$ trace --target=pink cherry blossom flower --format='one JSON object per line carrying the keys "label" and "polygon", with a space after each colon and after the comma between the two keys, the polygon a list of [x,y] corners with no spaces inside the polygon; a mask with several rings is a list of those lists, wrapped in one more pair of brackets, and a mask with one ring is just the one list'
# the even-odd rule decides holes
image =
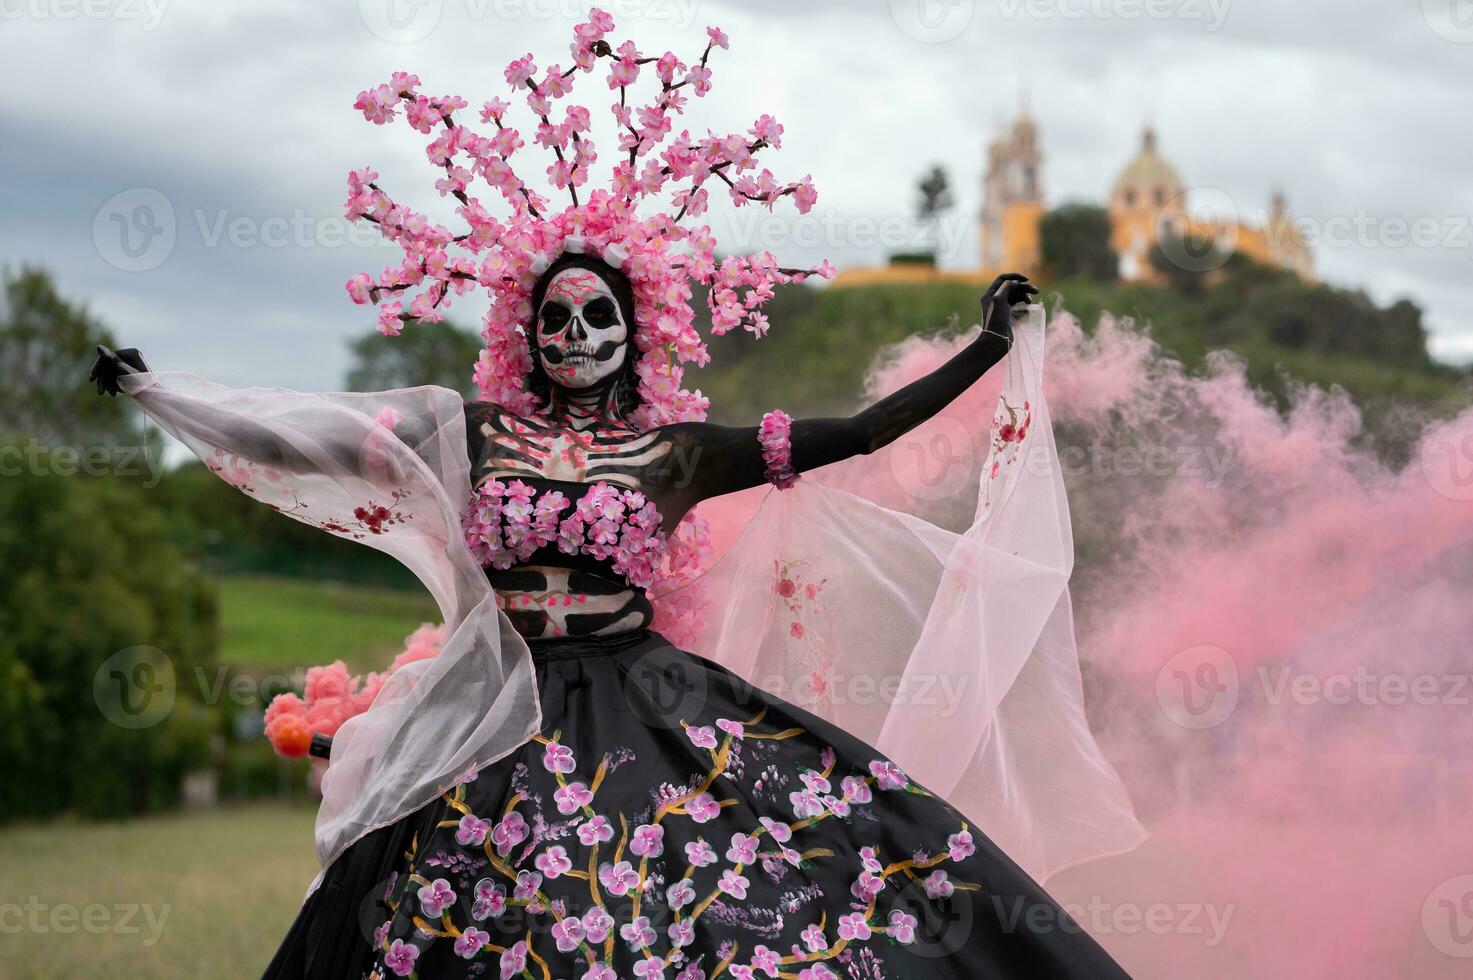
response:
{"label": "pink cherry blossom flower", "polygon": [[349,279],[346,285],[347,290],[353,302],[359,305],[365,305],[373,302],[372,295],[373,281],[367,274],[361,273]]}
{"label": "pink cherry blossom flower", "polygon": [[637,827],[630,841],[629,848],[631,852],[639,856],[653,858],[663,853],[663,846],[664,828],[658,825],[647,824]]}
{"label": "pink cherry blossom flower", "polygon": [[509,980],[526,970],[528,949],[526,940],[521,940],[502,953],[499,963],[500,980]]}
{"label": "pink cherry blossom flower", "polygon": [[782,843],[789,841],[792,836],[791,827],[787,824],[764,816],[758,820],[775,842]]}
{"label": "pink cherry blossom flower", "polygon": [[890,913],[887,930],[888,935],[897,942],[906,945],[911,944],[915,938],[915,929],[918,920],[914,917],[901,910],[895,910]]}
{"label": "pink cherry blossom flower", "polygon": [[685,805],[685,810],[695,823],[699,824],[708,822],[720,815],[720,805],[713,795],[704,791]]}
{"label": "pink cherry blossom flower", "polygon": [[625,940],[631,950],[636,951],[652,944],[658,937],[647,916],[640,916],[620,927],[620,937]]}
{"label": "pink cherry blossom flower", "polygon": [[658,957],[647,957],[636,962],[633,968],[634,975],[641,980],[662,980],[665,976],[665,961]]}
{"label": "pink cherry blossom flower", "polygon": [[885,879],[865,870],[850,888],[851,894],[863,903],[869,903],[885,888]]}
{"label": "pink cherry blossom flower", "polygon": [[715,734],[715,729],[711,726],[692,727],[687,727],[686,732],[692,744],[699,748],[711,749],[716,747],[717,741]]}
{"label": "pink cherry blossom flower", "polygon": [[580,824],[577,831],[580,842],[586,846],[590,846],[611,840],[614,835],[613,826],[606,816],[596,815]]}
{"label": "pink cherry blossom flower", "polygon": [[610,933],[615,923],[611,915],[601,906],[593,906],[586,911],[582,917],[582,921],[586,937],[589,942],[595,944],[603,943]]}
{"label": "pink cherry blossom flower", "polygon": [[748,879],[731,869],[726,869],[718,882],[719,890],[738,899],[745,899],[747,895],[747,890],[750,883]]}
{"label": "pink cherry blossom flower", "polygon": [[737,833],[732,835],[730,846],[726,853],[727,859],[737,864],[751,864],[756,858],[758,839],[755,835]]}
{"label": "pink cherry blossom flower", "polygon": [[556,790],[553,795],[559,812],[564,815],[570,815],[592,801],[593,793],[581,782],[573,782]]}
{"label": "pink cherry blossom flower", "polygon": [[582,920],[574,915],[562,919],[554,924],[550,930],[559,951],[564,952],[571,952],[577,949],[582,943],[586,934],[586,929]]}
{"label": "pink cherry blossom flower", "polygon": [[620,860],[617,864],[603,863],[599,869],[599,879],[605,890],[615,896],[623,896],[638,884],[639,876],[629,861]]}
{"label": "pink cherry blossom flower", "polygon": [[866,804],[872,801],[872,793],[868,782],[861,777],[851,775],[845,777],[842,781],[842,787],[845,798],[855,804]]}
{"label": "pink cherry blossom flower", "polygon": [[507,82],[511,87],[516,88],[523,86],[537,70],[531,53],[509,63],[505,70],[504,75]]}
{"label": "pink cherry blossom flower", "polygon": [[460,821],[455,836],[458,843],[467,846],[479,846],[484,842],[492,825],[487,821],[470,814],[465,814]]}
{"label": "pink cherry blossom flower", "polygon": [[[694,942],[695,936],[694,922],[689,919],[684,919],[673,923],[666,929],[671,945],[679,949],[689,945]],[[694,897],[693,888],[690,896]],[[672,908],[677,907],[672,904]]]}
{"label": "pink cherry blossom flower", "polygon": [[817,794],[810,790],[794,791],[789,794],[789,799],[794,811],[794,815],[800,820],[820,815],[824,812],[824,808]]}
{"label": "pink cherry blossom flower", "polygon": [[501,916],[506,908],[506,892],[502,886],[487,879],[481,879],[475,884],[473,893],[474,899],[471,911],[472,918],[478,921]]}
{"label": "pink cherry blossom flower", "polygon": [[715,863],[719,859],[709,843],[702,839],[685,844],[685,853],[688,862],[697,867],[705,867]]}
{"label": "pink cherry blossom flower", "polygon": [[800,938],[806,948],[810,952],[819,952],[827,950],[828,942],[821,927],[815,923],[807,926],[801,933]]}
{"label": "pink cherry blossom flower", "polygon": [[838,921],[838,932],[841,939],[853,941],[869,939],[873,933],[863,912],[855,912],[840,917]]}
{"label": "pink cherry blossom flower", "polygon": [[[556,742],[549,742],[545,750],[543,758],[543,765],[548,772],[557,773],[569,773],[575,771],[576,765],[571,748],[562,745]],[[514,485],[521,481],[513,481]]]}
{"label": "pink cherry blossom flower", "polygon": [[525,870],[518,873],[512,896],[519,900],[527,900],[535,898],[540,890],[542,881],[542,874]]}
{"label": "pink cherry blossom flower", "polygon": [[447,879],[439,878],[418,890],[417,895],[422,911],[427,918],[434,919],[439,918],[446,908],[453,904],[457,896]]}
{"label": "pink cherry blossom flower", "polygon": [[933,900],[952,896],[955,887],[944,870],[936,869],[922,883],[926,896]]}
{"label": "pink cherry blossom flower", "polygon": [[395,939],[385,955],[385,965],[397,976],[408,976],[413,972],[420,950],[412,944],[405,943],[402,939]]}
{"label": "pink cherry blossom flower", "polygon": [[904,773],[894,763],[887,760],[873,760],[869,766],[869,770],[875,778],[880,789],[885,790],[904,789],[908,784],[908,780]]}
{"label": "pink cherry blossom flower", "polygon": [[666,893],[667,903],[671,909],[677,911],[695,900],[696,894],[693,884],[688,878],[682,878],[667,888]]}
{"label": "pink cherry blossom flower", "polygon": [[492,834],[493,843],[498,853],[504,856],[514,847],[526,839],[530,832],[526,822],[520,813],[513,811],[497,824]]}
{"label": "pink cherry blossom flower", "polygon": [[572,868],[572,862],[567,853],[566,849],[560,845],[552,845],[535,857],[534,866],[549,880],[558,878]]}
{"label": "pink cherry blossom flower", "polygon": [[474,927],[467,927],[454,944],[454,953],[465,959],[473,959],[490,940],[490,934]]}

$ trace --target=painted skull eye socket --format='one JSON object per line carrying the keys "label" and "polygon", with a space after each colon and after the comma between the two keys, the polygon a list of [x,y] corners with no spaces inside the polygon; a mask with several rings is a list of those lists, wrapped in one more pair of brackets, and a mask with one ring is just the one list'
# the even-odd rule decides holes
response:
{"label": "painted skull eye socket", "polygon": [[542,333],[547,334],[556,333],[563,329],[572,318],[572,311],[564,304],[554,301],[549,301],[543,305],[539,314],[542,325]]}
{"label": "painted skull eye socket", "polygon": [[615,303],[606,297],[599,297],[588,303],[583,310],[583,316],[588,325],[597,329],[606,329],[615,325],[618,321],[618,313]]}

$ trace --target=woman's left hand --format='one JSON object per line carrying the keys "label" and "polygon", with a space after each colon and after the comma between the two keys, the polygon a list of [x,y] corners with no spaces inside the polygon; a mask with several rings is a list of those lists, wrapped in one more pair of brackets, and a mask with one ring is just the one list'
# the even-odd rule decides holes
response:
{"label": "woman's left hand", "polygon": [[1013,307],[1030,303],[1039,290],[1028,282],[1028,277],[1018,273],[1005,273],[997,277],[984,294],[981,302],[983,332],[1004,338],[1010,347],[1013,339],[1012,320],[1015,313]]}

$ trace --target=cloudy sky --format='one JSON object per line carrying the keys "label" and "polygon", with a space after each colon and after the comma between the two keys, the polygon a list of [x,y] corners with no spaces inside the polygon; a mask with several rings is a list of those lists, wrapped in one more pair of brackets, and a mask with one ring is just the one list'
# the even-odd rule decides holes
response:
{"label": "cloudy sky", "polygon": [[[1473,5],[1467,0],[1388,0],[1374,5],[1312,0],[877,0],[612,0],[606,5],[646,53],[699,54],[707,23],[726,29],[733,47],[714,58],[716,90],[686,114],[691,129],[743,130],[762,111],[787,125],[785,148],[770,163],[782,178],[811,173],[822,196],[809,218],[719,212],[712,221],[728,247],[770,247],[788,262],[830,257],[841,267],[870,264],[911,243],[914,179],[933,162],[946,165],[957,187],[957,207],[944,230],[948,265],[974,265],[983,146],[1026,94],[1042,130],[1048,201],[1101,201],[1149,121],[1158,128],[1162,150],[1202,201],[1253,222],[1280,188],[1317,242],[1317,272],[1332,282],[1364,288],[1380,301],[1409,296],[1425,308],[1438,356],[1473,360],[1473,126]],[[346,170],[372,163],[396,197],[442,215],[420,137],[403,125],[372,127],[350,108],[356,93],[401,68],[419,73],[428,92],[463,94],[474,105],[507,92],[500,70],[520,54],[566,63],[569,31],[589,5],[577,0],[0,0],[0,258],[0,264],[40,263],[156,367],[194,370],[223,381],[328,390],[342,385],[347,342],[371,322],[345,298],[343,280],[393,261],[393,252],[349,229],[340,217]],[[599,73],[574,93],[599,114],[609,102]],[[474,323],[480,307],[462,302],[458,319]]]}

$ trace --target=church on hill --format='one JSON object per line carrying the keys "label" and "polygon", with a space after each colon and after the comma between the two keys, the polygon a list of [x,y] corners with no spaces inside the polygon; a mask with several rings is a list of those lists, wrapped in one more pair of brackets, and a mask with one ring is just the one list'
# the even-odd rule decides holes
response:
{"label": "church on hill", "polygon": [[[1125,164],[1111,188],[1106,206],[1111,227],[1111,246],[1118,259],[1118,278],[1127,281],[1156,281],[1160,278],[1150,259],[1153,248],[1164,236],[1212,240],[1224,251],[1237,251],[1264,265],[1287,269],[1309,282],[1313,280],[1312,254],[1294,227],[1281,192],[1273,194],[1268,208],[1255,224],[1240,213],[1229,221],[1192,214],[1191,193],[1172,164],[1160,153],[1155,129],[1148,127],[1143,130],[1139,152]],[[856,285],[885,282],[919,282],[939,278],[984,284],[1001,271],[1040,271],[1040,224],[1048,208],[1043,183],[1043,156],[1038,125],[1025,110],[988,146],[979,229],[980,260],[976,270],[945,270],[917,262],[893,263],[883,268],[851,269],[840,275],[835,285]]]}

